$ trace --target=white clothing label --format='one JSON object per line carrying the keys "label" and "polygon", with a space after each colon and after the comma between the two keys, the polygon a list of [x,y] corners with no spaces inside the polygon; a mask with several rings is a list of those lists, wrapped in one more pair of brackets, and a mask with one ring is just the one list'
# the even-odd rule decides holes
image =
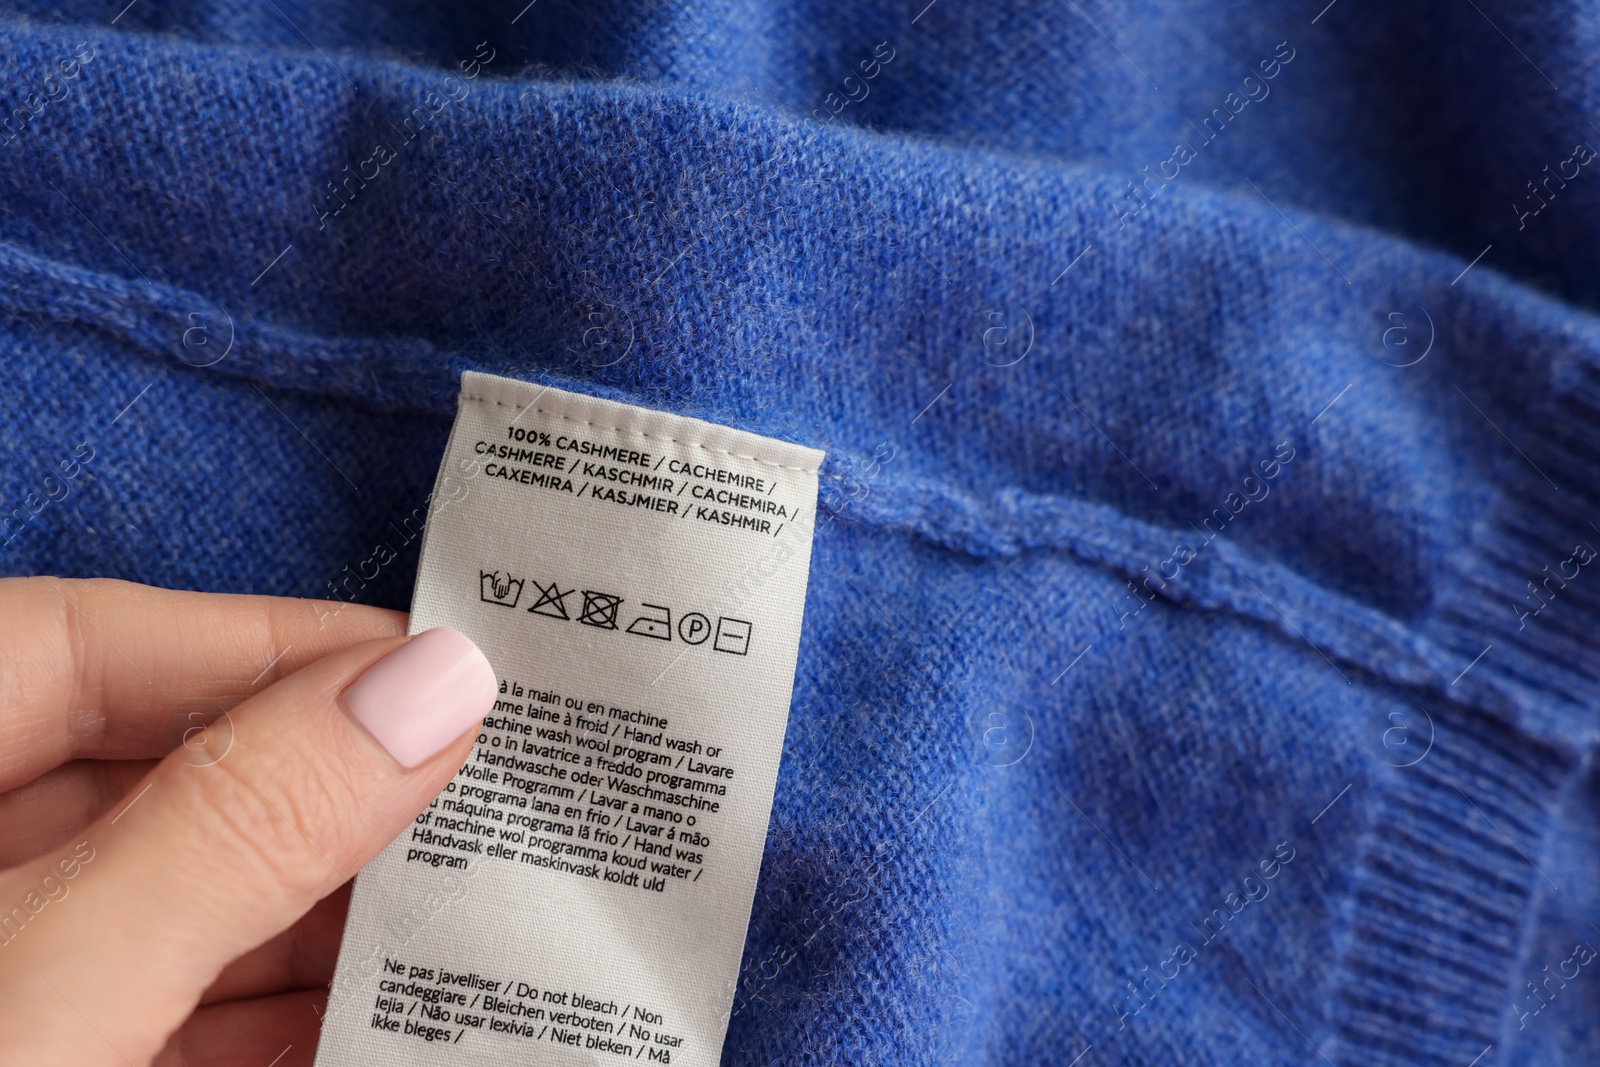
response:
{"label": "white clothing label", "polygon": [[712,1067],[719,1062],[763,849],[792,693],[822,452],[706,422],[469,371],[463,376],[458,414],[431,501],[410,623],[412,633],[447,624],[480,645],[500,677],[501,695],[465,765],[447,789],[357,879],[316,1062],[319,1066],[648,1064]]}

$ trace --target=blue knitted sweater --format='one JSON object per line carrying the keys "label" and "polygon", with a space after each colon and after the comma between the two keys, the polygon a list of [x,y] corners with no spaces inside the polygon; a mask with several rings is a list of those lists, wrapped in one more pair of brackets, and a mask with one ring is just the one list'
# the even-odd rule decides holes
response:
{"label": "blue knitted sweater", "polygon": [[476,368],[692,415],[827,449],[793,712],[724,1059],[728,1064],[1589,1064],[1600,1058],[1600,779],[1596,773],[1600,408],[1600,91],[1594,2],[1236,3],[519,0],[383,5],[371,0],[40,0],[0,4],[0,573],[115,576],[164,586],[408,604],[425,506],[464,369]]}

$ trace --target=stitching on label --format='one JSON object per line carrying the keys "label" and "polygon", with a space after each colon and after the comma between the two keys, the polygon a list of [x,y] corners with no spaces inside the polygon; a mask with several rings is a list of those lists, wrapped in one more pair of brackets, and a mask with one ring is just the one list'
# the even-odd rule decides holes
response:
{"label": "stitching on label", "polygon": [[[785,470],[808,474],[818,474],[820,469],[789,466],[752,455],[745,455],[728,450],[710,447],[700,442],[652,434],[647,431],[615,426],[607,427],[592,420],[584,420],[546,409],[533,407],[538,414],[552,415],[566,421],[627,434],[634,434],[647,438],[654,438],[701,449],[705,451],[752,461]],[[463,392],[460,398],[484,404],[493,403],[497,406],[510,406],[518,409],[519,414],[530,407],[510,404],[500,400]]]}

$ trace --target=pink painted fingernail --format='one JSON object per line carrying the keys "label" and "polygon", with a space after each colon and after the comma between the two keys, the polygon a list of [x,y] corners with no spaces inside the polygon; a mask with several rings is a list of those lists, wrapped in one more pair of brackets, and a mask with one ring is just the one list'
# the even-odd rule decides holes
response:
{"label": "pink painted fingernail", "polygon": [[436,627],[419,634],[369,668],[342,694],[347,709],[401,765],[410,768],[423,763],[483,718],[493,706],[498,688],[495,673],[483,653],[464,633],[448,627]]}

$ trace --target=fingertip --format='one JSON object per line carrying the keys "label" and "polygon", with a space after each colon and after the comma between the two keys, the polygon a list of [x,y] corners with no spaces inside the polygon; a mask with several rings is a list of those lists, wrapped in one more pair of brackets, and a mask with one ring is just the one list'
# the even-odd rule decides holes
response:
{"label": "fingertip", "polygon": [[498,684],[493,668],[481,650],[464,633],[449,627],[434,627],[415,636],[370,667],[343,692],[343,704],[349,713],[402,767],[417,768],[446,747],[487,715],[497,696]]}

